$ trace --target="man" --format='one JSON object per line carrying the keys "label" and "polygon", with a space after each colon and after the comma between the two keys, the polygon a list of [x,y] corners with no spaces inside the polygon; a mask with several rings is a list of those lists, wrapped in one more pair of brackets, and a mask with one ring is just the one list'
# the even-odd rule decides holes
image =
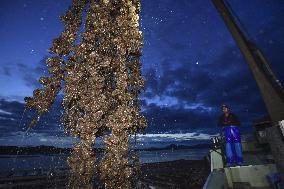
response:
{"label": "man", "polygon": [[222,131],[224,132],[225,140],[226,158],[227,166],[230,166],[235,163],[240,166],[243,162],[242,149],[241,142],[240,129],[239,131],[240,122],[237,117],[237,116],[230,112],[230,108],[226,105],[222,105],[222,110],[223,114],[220,116],[219,121],[219,126],[222,127]]}

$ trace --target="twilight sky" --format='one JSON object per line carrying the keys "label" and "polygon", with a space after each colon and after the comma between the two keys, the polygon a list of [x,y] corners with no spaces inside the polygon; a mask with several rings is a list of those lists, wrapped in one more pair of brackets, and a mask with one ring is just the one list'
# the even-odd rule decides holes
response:
{"label": "twilight sky", "polygon": [[[218,133],[219,129],[216,125],[217,119],[220,113],[220,105],[224,103],[228,104],[241,120],[243,132],[250,130],[252,121],[267,113],[254,80],[243,57],[218,13],[210,0],[141,0],[142,5],[141,20],[141,29],[144,33],[144,44],[142,60],[143,68],[143,75],[146,81],[146,90],[141,96],[143,114],[147,117],[149,125],[146,133],[195,133],[190,135],[192,139],[203,139],[199,136],[208,136]],[[25,114],[21,124],[20,122],[23,111],[23,97],[32,95],[32,91],[39,86],[37,79],[47,71],[43,62],[45,58],[49,56],[47,50],[51,45],[52,40],[59,35],[63,27],[58,17],[64,13],[72,0],[1,0],[0,5],[0,94],[0,145],[9,145],[21,143],[20,139],[26,126],[30,113]],[[237,15],[247,34],[258,46],[262,50],[274,69],[280,80],[284,82],[284,0],[248,0],[244,1],[234,0],[227,0]],[[50,114],[45,116],[37,127],[32,131],[34,136],[28,144],[50,144],[54,141],[61,140],[67,140],[58,124],[60,113],[60,97]]]}

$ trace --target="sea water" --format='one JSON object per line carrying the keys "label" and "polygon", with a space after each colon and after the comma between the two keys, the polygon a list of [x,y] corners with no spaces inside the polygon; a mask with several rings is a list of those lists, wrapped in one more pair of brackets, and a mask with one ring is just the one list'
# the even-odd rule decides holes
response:
{"label": "sea water", "polygon": [[[67,160],[68,154],[56,154],[52,155],[0,155],[0,165],[1,169],[0,172],[0,176],[7,176],[10,174],[19,174],[19,176],[33,170],[36,171],[40,170],[43,171],[49,171],[63,169],[67,169],[68,167],[66,160]],[[145,150],[136,152],[140,158],[141,163],[151,163],[171,161],[182,159],[189,160],[196,160],[201,159],[208,154],[208,149],[177,149],[179,150],[171,149],[165,150],[151,150],[149,151]],[[98,159],[101,159],[102,154],[97,154]]]}

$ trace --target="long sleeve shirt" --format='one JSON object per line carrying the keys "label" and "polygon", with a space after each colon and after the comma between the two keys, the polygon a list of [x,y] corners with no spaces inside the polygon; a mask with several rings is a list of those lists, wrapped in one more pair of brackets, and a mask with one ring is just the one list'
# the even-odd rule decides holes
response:
{"label": "long sleeve shirt", "polygon": [[240,124],[240,122],[237,116],[232,113],[228,113],[230,114],[227,116],[224,114],[221,115],[219,119],[218,126],[222,127],[234,125],[232,126],[239,126]]}

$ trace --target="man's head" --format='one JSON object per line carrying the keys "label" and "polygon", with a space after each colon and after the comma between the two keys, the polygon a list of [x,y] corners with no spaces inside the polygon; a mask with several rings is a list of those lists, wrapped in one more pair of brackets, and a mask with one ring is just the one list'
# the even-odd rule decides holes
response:
{"label": "man's head", "polygon": [[221,108],[223,113],[226,114],[230,112],[230,110],[228,106],[224,104],[221,106]]}

